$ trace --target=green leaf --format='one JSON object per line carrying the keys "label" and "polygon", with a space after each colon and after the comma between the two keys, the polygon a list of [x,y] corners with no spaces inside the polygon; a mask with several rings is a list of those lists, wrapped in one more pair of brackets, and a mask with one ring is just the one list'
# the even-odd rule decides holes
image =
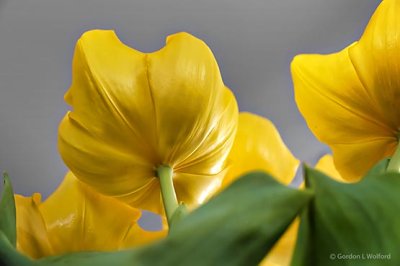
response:
{"label": "green leaf", "polygon": [[16,250],[16,211],[15,204],[14,195],[11,183],[8,174],[4,172],[3,179],[4,184],[0,202],[0,265],[11,266],[24,266],[33,265],[31,260],[20,254]]}
{"label": "green leaf", "polygon": [[15,206],[14,195],[11,183],[8,174],[4,172],[3,179],[3,184],[4,184],[2,193],[0,201],[0,231],[2,231],[4,235],[8,240],[12,246],[16,247],[16,211]]}
{"label": "green leaf", "polygon": [[305,169],[306,184],[314,191],[315,195],[314,199],[302,214],[298,240],[292,265],[326,266],[337,265],[400,265],[400,255],[398,251],[400,246],[400,174],[383,172],[387,164],[387,160],[380,163],[367,174],[366,178],[356,184],[339,183],[320,172],[309,168]]}
{"label": "green leaf", "polygon": [[175,266],[184,265],[198,266],[211,265],[257,265],[263,258],[291,223],[296,216],[313,196],[310,192],[293,189],[280,184],[271,177],[263,173],[253,173],[241,178],[219,195],[175,224],[174,228],[167,238],[156,244],[139,249],[110,253],[78,253],[44,259],[40,261],[40,265],[78,265],[82,266],[97,265],[118,265],[122,266],[129,265]]}

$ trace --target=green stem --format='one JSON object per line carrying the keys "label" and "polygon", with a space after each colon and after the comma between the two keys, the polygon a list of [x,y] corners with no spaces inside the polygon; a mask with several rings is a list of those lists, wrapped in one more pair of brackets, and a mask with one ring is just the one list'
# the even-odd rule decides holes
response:
{"label": "green stem", "polygon": [[389,163],[387,167],[387,171],[390,172],[395,172],[400,173],[400,145],[398,145],[395,152],[391,158]]}
{"label": "green stem", "polygon": [[173,179],[172,181],[173,173],[172,168],[166,165],[162,165],[157,168],[157,174],[160,181],[161,191],[165,211],[167,216],[168,223],[171,227],[171,223],[173,215],[175,211],[178,207],[178,203],[175,191],[173,184]]}

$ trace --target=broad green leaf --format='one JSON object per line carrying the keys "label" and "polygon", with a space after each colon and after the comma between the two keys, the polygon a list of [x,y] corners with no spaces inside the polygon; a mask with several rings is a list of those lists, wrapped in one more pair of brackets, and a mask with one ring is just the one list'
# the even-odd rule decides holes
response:
{"label": "broad green leaf", "polygon": [[400,255],[399,251],[400,243],[400,174],[383,172],[388,162],[385,160],[372,169],[362,181],[352,184],[337,182],[318,171],[308,168],[304,169],[307,187],[311,188],[316,195],[302,215],[298,239],[292,265],[324,266],[343,265],[400,265]]}
{"label": "broad green leaf", "polygon": [[4,173],[3,180],[4,184],[3,189],[1,196],[0,203],[0,230],[8,240],[12,246],[16,247],[16,211],[15,206],[14,195],[11,183],[7,173]]}
{"label": "broad green leaf", "polygon": [[[289,188],[277,182],[271,177],[262,173],[253,173],[241,178],[221,194],[177,224],[163,244],[152,247],[142,253],[140,257],[145,265],[257,265],[272,247],[299,212],[308,202],[311,197],[310,193]],[[173,252],[165,252],[165,250],[173,250]]]}
{"label": "broad green leaf", "polygon": [[56,257],[47,258],[39,261],[41,265],[78,265],[82,266],[97,265],[101,266],[116,265],[150,265],[154,266],[205,265],[257,265],[280,237],[296,216],[309,201],[313,195],[307,191],[301,191],[289,188],[278,183],[271,177],[263,173],[252,173],[240,179],[227,189],[204,205],[178,222],[167,238],[156,244],[138,249],[111,253],[79,253]]}

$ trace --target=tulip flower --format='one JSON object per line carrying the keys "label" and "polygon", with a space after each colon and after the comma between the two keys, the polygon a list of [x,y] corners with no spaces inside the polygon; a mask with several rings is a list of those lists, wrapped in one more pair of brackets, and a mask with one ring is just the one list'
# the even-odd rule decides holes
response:
{"label": "tulip flower", "polygon": [[[293,179],[299,166],[299,160],[294,157],[286,146],[272,122],[265,118],[251,113],[241,112],[239,115],[239,121],[237,133],[233,146],[228,158],[231,165],[227,174],[223,182],[223,189],[242,175],[248,172],[260,170],[268,173],[279,181],[284,184],[289,185]],[[260,264],[263,266],[281,266],[290,265],[293,252],[295,247],[299,225],[299,219],[295,219]],[[333,164],[332,156],[326,154],[317,163],[316,168],[338,181],[344,182]],[[304,182],[300,187],[304,188]]]}
{"label": "tulip flower", "polygon": [[104,194],[112,196],[135,207],[163,213],[162,198],[169,219],[177,207],[177,202],[183,202],[190,208],[196,207],[210,197],[219,187],[226,170],[226,159],[231,148],[236,131],[238,114],[236,101],[232,93],[223,83],[218,66],[212,53],[204,42],[186,33],[178,33],[167,38],[166,46],[153,53],[142,53],[122,43],[113,31],[95,30],[84,33],[77,43],[73,61],[72,84],[64,99],[73,108],[63,119],[59,128],[59,150],[65,163],[78,179]]}
{"label": "tulip flower", "polygon": [[341,51],[326,55],[300,55],[295,57],[291,66],[294,85],[296,102],[308,125],[317,138],[331,147],[336,168],[343,177],[351,182],[360,179],[372,166],[385,157],[394,155],[388,169],[399,171],[400,161],[400,152],[395,153],[398,144],[400,124],[400,19],[400,0],[384,0],[378,7],[367,26],[360,40],[350,45]]}
{"label": "tulip flower", "polygon": [[[278,241],[268,255],[264,259],[260,265],[263,266],[289,266],[291,261],[292,255],[293,254],[297,239],[297,235],[299,227],[300,221],[299,219],[295,219],[289,227],[284,234]],[[339,182],[347,182],[340,175],[336,169],[334,165],[332,156],[327,154],[321,157],[314,168],[322,172],[335,180]],[[300,189],[304,189],[304,182],[300,185]]]}
{"label": "tulip flower", "polygon": [[[223,181],[222,189],[226,187],[235,180],[244,174],[253,171],[265,171],[282,183],[288,185],[294,177],[299,165],[299,160],[294,157],[286,146],[272,122],[265,118],[251,113],[241,112],[239,115],[239,120],[237,134],[231,151],[228,157],[230,164],[229,170]],[[274,247],[261,263],[262,266],[273,265],[289,265],[296,241],[297,230],[299,223],[297,218],[290,226]]]}
{"label": "tulip flower", "polygon": [[166,225],[161,231],[145,231],[137,224],[142,212],[114,198],[103,195],[76,179],[72,173],[68,173],[63,182],[49,198],[41,204],[41,195],[36,193],[31,197],[15,196],[17,224],[17,249],[24,254],[32,258],[37,258],[79,251],[109,251],[138,246],[149,243],[166,235]]}
{"label": "tulip flower", "polygon": [[299,160],[294,157],[286,146],[272,122],[260,116],[242,111],[239,115],[239,122],[236,137],[231,151],[228,157],[230,164],[229,170],[223,181],[222,187],[226,187],[237,178],[248,172],[258,170],[265,171],[282,183],[288,185],[292,180],[299,165]]}

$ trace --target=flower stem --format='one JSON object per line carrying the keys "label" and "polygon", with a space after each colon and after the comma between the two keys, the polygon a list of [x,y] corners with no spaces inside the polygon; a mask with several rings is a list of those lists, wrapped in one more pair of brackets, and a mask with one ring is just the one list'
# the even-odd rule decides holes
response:
{"label": "flower stem", "polygon": [[164,207],[167,217],[168,223],[171,227],[171,223],[173,215],[175,211],[178,207],[178,203],[175,191],[173,184],[173,179],[172,181],[173,173],[172,168],[166,165],[162,165],[157,168],[157,174],[160,181],[161,191]]}
{"label": "flower stem", "polygon": [[395,172],[400,173],[400,146],[398,143],[398,145],[395,152],[391,158],[386,170],[389,172]]}

